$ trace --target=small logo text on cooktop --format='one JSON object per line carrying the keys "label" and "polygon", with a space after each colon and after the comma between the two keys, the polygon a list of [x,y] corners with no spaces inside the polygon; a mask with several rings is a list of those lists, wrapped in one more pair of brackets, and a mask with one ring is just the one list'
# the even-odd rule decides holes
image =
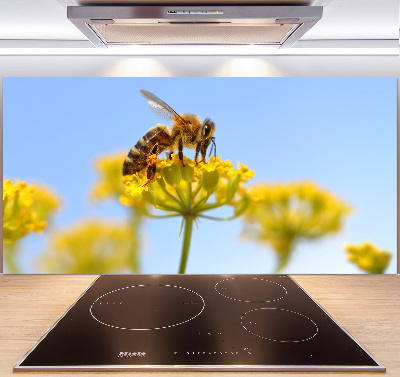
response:
{"label": "small logo text on cooktop", "polygon": [[118,357],[121,358],[130,358],[134,357],[138,358],[142,358],[146,356],[146,352],[136,351],[132,352],[126,351],[120,351]]}

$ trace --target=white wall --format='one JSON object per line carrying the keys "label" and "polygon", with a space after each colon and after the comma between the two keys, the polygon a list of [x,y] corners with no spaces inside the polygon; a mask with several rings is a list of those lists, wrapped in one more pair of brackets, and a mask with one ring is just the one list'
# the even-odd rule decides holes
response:
{"label": "white wall", "polygon": [[[264,57],[194,56],[133,57],[109,56],[0,56],[0,77],[39,77],[44,76],[71,77],[106,77],[110,76],[129,77],[176,77],[180,76],[199,77],[241,77],[246,76],[255,77],[259,76],[270,77],[300,76],[307,77],[318,76],[335,77],[346,76],[355,77],[359,76],[376,77],[400,77],[400,58],[396,56],[268,56]],[[3,114],[2,85],[1,79],[0,110]],[[398,254],[398,273],[400,270],[400,258]],[[2,271],[2,258],[0,258],[0,271]]]}
{"label": "white wall", "polygon": [[399,76],[400,68],[400,60],[398,56],[273,56],[259,57],[197,56],[130,57],[112,56],[0,56],[0,77],[15,76],[129,76],[135,77],[154,76],[192,76],[199,77],[222,76],[353,76]]}

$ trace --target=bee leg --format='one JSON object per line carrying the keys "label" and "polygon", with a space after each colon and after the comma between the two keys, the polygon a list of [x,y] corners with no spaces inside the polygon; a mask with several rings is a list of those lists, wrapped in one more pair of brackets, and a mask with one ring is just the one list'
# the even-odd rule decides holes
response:
{"label": "bee leg", "polygon": [[147,177],[148,181],[143,185],[143,187],[147,186],[154,178],[156,173],[156,166],[155,164],[153,165],[148,166],[147,171]]}
{"label": "bee leg", "polygon": [[153,148],[151,152],[151,155],[155,154],[158,155],[158,143],[156,143]]}
{"label": "bee leg", "polygon": [[195,158],[196,166],[198,163],[198,155],[200,151],[201,143],[202,142],[198,142],[196,147],[196,151]]}
{"label": "bee leg", "polygon": [[183,162],[183,142],[181,137],[179,140],[178,148],[179,152],[179,158],[182,163],[182,166],[185,167],[184,163]]}
{"label": "bee leg", "polygon": [[154,178],[156,173],[157,165],[156,167],[157,158],[158,146],[158,142],[153,148],[151,152],[152,153],[148,158],[148,162],[147,160],[148,165],[147,170],[147,177],[148,181],[143,185],[143,187],[147,186]]}
{"label": "bee leg", "polygon": [[202,146],[201,150],[202,158],[201,162],[207,163],[206,162],[205,160],[206,156],[206,147],[204,146]]}

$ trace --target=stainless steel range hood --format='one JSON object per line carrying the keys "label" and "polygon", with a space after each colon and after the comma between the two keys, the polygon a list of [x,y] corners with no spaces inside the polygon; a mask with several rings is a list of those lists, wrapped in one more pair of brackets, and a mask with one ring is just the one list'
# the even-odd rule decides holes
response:
{"label": "stainless steel range hood", "polygon": [[76,25],[96,47],[109,48],[133,45],[263,45],[277,48],[290,47],[316,23],[322,16],[322,6],[317,6],[223,5],[136,5],[132,6],[68,6],[68,19]]}

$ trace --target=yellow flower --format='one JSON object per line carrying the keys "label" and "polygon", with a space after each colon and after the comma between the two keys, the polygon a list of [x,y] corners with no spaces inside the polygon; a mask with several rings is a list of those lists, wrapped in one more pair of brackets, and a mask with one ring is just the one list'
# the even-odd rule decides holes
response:
{"label": "yellow flower", "polygon": [[[167,157],[169,156],[169,153],[166,153],[166,159],[160,158],[156,161],[157,167],[157,168],[162,169],[166,167],[174,165],[178,165],[180,166],[182,165],[180,160],[178,154],[173,153],[171,156],[171,158]],[[185,155],[184,158],[184,164],[188,164],[189,162]]]}
{"label": "yellow flower", "polygon": [[183,166],[177,154],[172,154],[171,159],[167,155],[165,159],[159,158],[156,163],[157,171],[155,179],[146,185],[147,181],[146,168],[133,175],[123,177],[127,197],[137,198],[141,197],[158,208],[171,212],[182,214],[190,212],[196,217],[201,215],[201,212],[227,204],[236,205],[240,199],[247,195],[246,189],[242,184],[255,174],[241,163],[235,171],[230,161],[222,161],[220,157],[211,157],[207,163],[194,161],[183,156]]}
{"label": "yellow flower", "polygon": [[21,182],[13,184],[11,180],[7,180],[3,185],[3,243],[12,243],[17,241],[24,236],[32,231],[41,232],[46,226],[48,221],[53,213],[59,206],[60,202],[57,196],[47,188],[43,186],[35,185],[28,186],[25,182]]}
{"label": "yellow flower", "polygon": [[255,172],[249,169],[246,165],[239,163],[238,166],[238,171],[240,171],[241,177],[241,181],[243,182],[247,182],[247,180],[254,177],[255,176]]}
{"label": "yellow flower", "polygon": [[349,253],[347,259],[351,262],[355,263],[359,268],[367,272],[375,274],[380,274],[384,273],[390,262],[392,255],[390,252],[379,249],[370,242],[366,242],[359,245],[350,245],[352,244],[345,245],[344,249]]}
{"label": "yellow flower", "polygon": [[40,263],[43,269],[48,272],[66,274],[91,274],[114,273],[137,273],[139,270],[137,244],[131,228],[129,224],[117,223],[113,223],[108,221],[94,220],[86,220],[69,229],[60,230],[52,235],[50,242]]}
{"label": "yellow flower", "polygon": [[138,173],[128,176],[124,176],[122,181],[125,185],[125,189],[127,194],[134,197],[142,195],[143,191],[148,190],[148,189],[145,185],[147,181],[147,178],[142,175],[140,175]]}
{"label": "yellow flower", "polygon": [[271,246],[278,256],[279,262],[277,271],[281,270],[287,263],[296,243],[302,239],[315,239],[340,230],[345,216],[349,214],[350,208],[347,204],[337,198],[331,193],[320,188],[312,182],[300,182],[287,184],[260,184],[252,186],[249,190],[249,195],[251,203],[244,217],[245,225],[245,235],[254,240]]}
{"label": "yellow flower", "polygon": [[199,165],[200,171],[204,171],[211,172],[217,170],[220,172],[221,176],[227,177],[228,174],[233,170],[233,166],[229,160],[225,161],[221,161],[221,157],[215,157],[213,155],[207,163],[200,163]]}
{"label": "yellow flower", "polygon": [[[147,168],[133,175],[124,177],[123,181],[125,185],[126,195],[136,199],[141,198],[158,209],[166,211],[166,215],[159,216],[146,212],[148,216],[158,218],[177,216],[183,216],[182,228],[184,232],[181,262],[179,273],[184,273],[189,249],[193,223],[198,217],[216,220],[231,220],[243,214],[246,210],[250,202],[247,195],[247,189],[242,185],[255,174],[244,165],[239,165],[235,171],[230,161],[222,161],[220,157],[211,157],[207,163],[203,162],[198,163],[183,156],[183,164],[178,154],[172,154],[170,159],[167,152],[166,159],[160,158],[156,161],[156,171],[155,178],[149,183],[147,179]],[[233,216],[227,218],[219,218],[206,215],[203,213],[227,205],[234,206]]]}

